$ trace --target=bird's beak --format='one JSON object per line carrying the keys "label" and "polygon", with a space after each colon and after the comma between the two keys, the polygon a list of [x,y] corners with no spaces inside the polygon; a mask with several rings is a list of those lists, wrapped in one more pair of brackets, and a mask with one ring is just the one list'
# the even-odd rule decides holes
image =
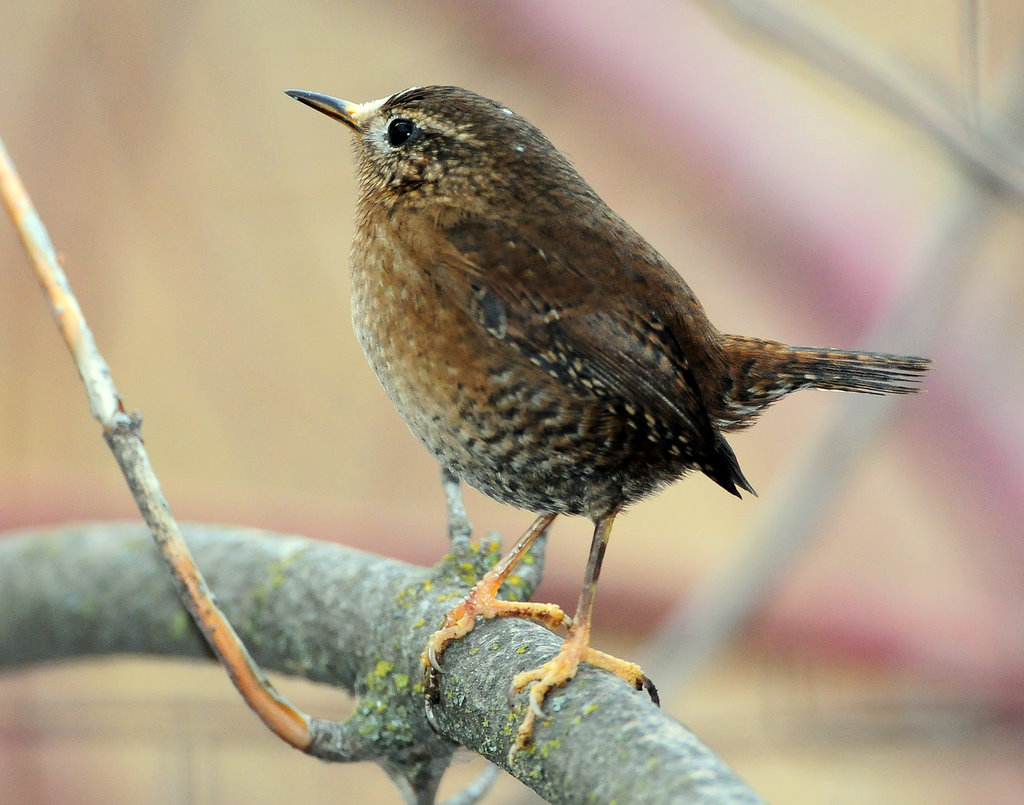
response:
{"label": "bird's beak", "polygon": [[357,132],[362,132],[360,120],[361,105],[318,93],[299,90],[285,90],[287,95],[324,114],[343,123]]}

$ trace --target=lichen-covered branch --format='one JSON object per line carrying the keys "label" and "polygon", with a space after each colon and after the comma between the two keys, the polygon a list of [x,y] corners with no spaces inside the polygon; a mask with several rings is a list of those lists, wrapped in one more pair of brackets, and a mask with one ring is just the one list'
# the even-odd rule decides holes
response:
{"label": "lichen-covered branch", "polygon": [[[184,533],[221,606],[262,667],[342,687],[359,697],[354,715],[330,735],[327,750],[337,760],[372,760],[401,771],[428,803],[456,745],[438,734],[427,722],[420,685],[419,652],[445,612],[498,553],[497,545],[487,540],[429,570],[324,542],[237,528],[189,526]],[[546,700],[548,719],[537,725],[535,745],[508,769],[506,758],[526,697],[519,695],[510,711],[507,698],[512,675],[542,663],[557,650],[558,638],[537,624],[508,620],[485,623],[446,652],[441,704],[435,710],[436,727],[447,736],[479,752],[553,802],[624,802],[669,803],[758,802],[758,797],[686,729],[612,675],[585,666],[569,686]],[[142,524],[91,524],[0,537],[0,669],[85,655],[138,653],[185,657],[208,656],[208,648],[185,612]]]}

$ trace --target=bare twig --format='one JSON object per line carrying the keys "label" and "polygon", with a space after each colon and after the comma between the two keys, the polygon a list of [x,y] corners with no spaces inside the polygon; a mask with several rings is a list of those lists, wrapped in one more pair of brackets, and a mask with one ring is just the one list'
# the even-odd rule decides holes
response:
{"label": "bare twig", "polygon": [[[699,585],[687,601],[679,603],[648,641],[643,666],[656,677],[671,674],[678,680],[692,676],[751,620],[795,556],[806,546],[860,460],[893,412],[893,399],[866,404],[864,399],[839,400],[832,420],[801,460],[797,461],[784,489],[780,489],[745,549]],[[964,182],[959,196],[949,206],[942,224],[934,227],[937,237],[914,283],[879,317],[879,323],[866,338],[867,348],[899,348],[924,354],[959,297],[964,267],[986,229],[999,200],[1019,192],[1011,177],[1009,183],[989,181],[988,170],[1000,170],[999,161],[986,161],[992,154],[985,150],[984,169],[967,177],[985,179],[978,184]],[[849,43],[825,36],[824,29],[799,18],[789,29],[790,18],[768,5],[752,6],[743,0],[714,0],[770,36],[897,111],[956,150],[962,123],[949,127],[924,114],[918,90]],[[1024,111],[1024,85],[1020,82],[1011,102],[1006,129],[988,136],[993,141],[1010,141],[1021,128]],[[977,155],[970,151],[960,154],[969,164]]]}
{"label": "bare twig", "polygon": [[472,532],[472,527],[468,519],[462,497],[460,480],[446,467],[442,467],[441,474],[442,488],[445,496],[447,512],[447,532],[451,550],[455,553],[463,551],[469,543]]}
{"label": "bare twig", "polygon": [[960,0],[959,7],[960,29],[960,50],[961,78],[963,82],[963,107],[964,117],[970,129],[976,131],[980,129],[982,122],[980,94],[979,48],[978,35],[979,12],[977,0]]}
{"label": "bare twig", "polygon": [[1005,193],[1019,204],[1024,201],[1024,171],[1018,147],[996,133],[972,126],[945,104],[922,82],[865,42],[857,40],[808,8],[798,11],[790,5],[785,8],[764,0],[704,0],[711,11],[721,11],[744,28],[797,55],[822,72],[848,85],[915,128],[946,150],[950,157],[982,183]]}
{"label": "bare twig", "polygon": [[225,617],[213,601],[206,584],[193,559],[164,498],[140,436],[141,417],[138,413],[126,414],[111,376],[110,370],[99,351],[45,229],[4,146],[0,140],[0,189],[8,212],[17,229],[83,381],[93,417],[100,423],[104,436],[117,461],[140,510],[176,582],[183,601],[243,698],[274,733],[293,746],[308,752],[314,741],[309,719],[279,695],[254,662]]}
{"label": "bare twig", "polygon": [[497,766],[490,764],[478,776],[478,777],[456,794],[444,800],[440,805],[474,805],[484,797],[490,790],[497,778],[500,770]]}

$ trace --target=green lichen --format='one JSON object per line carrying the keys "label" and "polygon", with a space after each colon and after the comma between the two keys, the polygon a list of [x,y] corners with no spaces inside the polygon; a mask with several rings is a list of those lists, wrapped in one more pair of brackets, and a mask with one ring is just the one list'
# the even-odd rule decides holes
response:
{"label": "green lichen", "polygon": [[519,575],[513,573],[506,578],[502,586],[501,591],[502,597],[510,601],[521,601],[525,600],[529,597],[527,585],[524,579]]}
{"label": "green lichen", "polygon": [[270,564],[268,568],[268,580],[271,589],[279,589],[286,581],[285,571],[300,558],[301,552],[296,552],[279,558]]}
{"label": "green lichen", "polygon": [[304,661],[297,659],[286,659],[284,663],[284,668],[286,672],[299,676],[303,676],[310,670],[311,666],[308,661]]}
{"label": "green lichen", "polygon": [[[366,689],[361,693],[353,718],[359,735],[369,738],[374,742],[386,741],[391,748],[404,747],[413,743],[414,735],[406,699],[411,688],[409,674],[394,672],[396,663],[380,657],[365,678]],[[412,686],[413,691],[422,692],[421,686]]]}
{"label": "green lichen", "polygon": [[77,596],[72,600],[68,602],[68,608],[72,616],[81,617],[87,620],[94,620],[100,609],[98,599],[90,595],[86,597]]}
{"label": "green lichen", "polygon": [[476,583],[478,576],[476,564],[468,562],[463,562],[458,565],[458,576],[460,581],[467,586],[471,586]]}
{"label": "green lichen", "polygon": [[33,539],[25,542],[22,551],[27,559],[36,559],[40,558],[45,559],[57,557],[61,554],[63,542],[57,539]]}
{"label": "green lichen", "polygon": [[239,634],[247,645],[253,648],[261,647],[264,643],[263,633],[252,619],[246,619],[244,622],[238,625],[238,630]]}
{"label": "green lichen", "polygon": [[293,564],[300,559],[304,551],[297,551],[274,560],[268,565],[266,575],[262,584],[254,589],[252,593],[252,601],[259,607],[265,606],[272,593],[282,587],[287,581],[286,571]]}
{"label": "green lichen", "polygon": [[555,739],[545,742],[544,744],[540,749],[541,756],[546,759],[549,755],[549,753],[554,751],[561,747],[560,741]]}
{"label": "green lichen", "polygon": [[429,593],[433,587],[433,582],[430,578],[402,588],[396,593],[395,598],[396,606],[406,609],[410,608],[422,593]]}

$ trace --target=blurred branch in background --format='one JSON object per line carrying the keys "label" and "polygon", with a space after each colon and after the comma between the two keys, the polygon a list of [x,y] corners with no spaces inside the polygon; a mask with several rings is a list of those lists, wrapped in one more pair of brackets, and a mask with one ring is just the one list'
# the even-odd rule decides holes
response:
{"label": "blurred branch in background", "polygon": [[[1024,202],[1017,152],[1000,152],[993,144],[1017,143],[1024,121],[1024,71],[1019,79],[1008,109],[1004,130],[986,133],[941,104],[926,88],[846,33],[788,9],[742,0],[709,0],[710,6],[728,11],[747,30],[760,34],[878,102],[945,146],[953,160],[964,169],[965,179],[947,205],[946,219],[935,227],[935,242],[912,284],[902,289],[902,297],[882,312],[872,332],[865,337],[868,349],[898,348],[920,354],[930,354],[970,275],[969,264],[1006,196]],[[850,399],[838,402],[830,423],[790,471],[785,489],[778,489],[748,543],[722,568],[705,579],[671,613],[649,640],[645,665],[654,678],[689,679],[729,643],[757,615],[787,569],[812,540],[858,464],[898,412],[898,403],[890,398],[869,407]],[[976,46],[965,44],[964,48],[976,70]],[[976,26],[969,25],[965,37],[976,36]]]}
{"label": "blurred branch in background", "polygon": [[[837,403],[828,423],[802,456],[795,457],[784,486],[775,490],[752,534],[722,567],[697,584],[648,638],[644,664],[653,678],[673,679],[678,685],[691,678],[730,643],[757,616],[787,570],[821,530],[821,526],[859,464],[899,415],[899,402],[887,398],[869,406],[858,400],[844,399]],[[940,228],[933,259],[865,340],[866,349],[882,349],[893,343],[914,354],[928,354],[966,276],[963,268],[985,230],[996,201],[990,195],[969,185],[949,215],[949,225]]]}
{"label": "blurred branch in background", "polygon": [[[933,84],[896,65],[890,56],[828,21],[808,4],[782,6],[759,0],[701,0],[712,12],[719,12],[745,32],[749,32],[807,61],[810,65],[861,93],[939,144],[967,171],[976,175],[976,180],[1006,194],[1017,204],[1024,202],[1024,170],[1017,141],[996,131],[986,132],[977,127],[970,111],[978,109],[978,101],[968,75],[968,114],[947,102],[957,95],[951,92],[949,99],[942,99]],[[961,39],[965,63],[976,65],[976,25],[970,25],[977,16],[965,10],[961,21],[969,27]]]}

